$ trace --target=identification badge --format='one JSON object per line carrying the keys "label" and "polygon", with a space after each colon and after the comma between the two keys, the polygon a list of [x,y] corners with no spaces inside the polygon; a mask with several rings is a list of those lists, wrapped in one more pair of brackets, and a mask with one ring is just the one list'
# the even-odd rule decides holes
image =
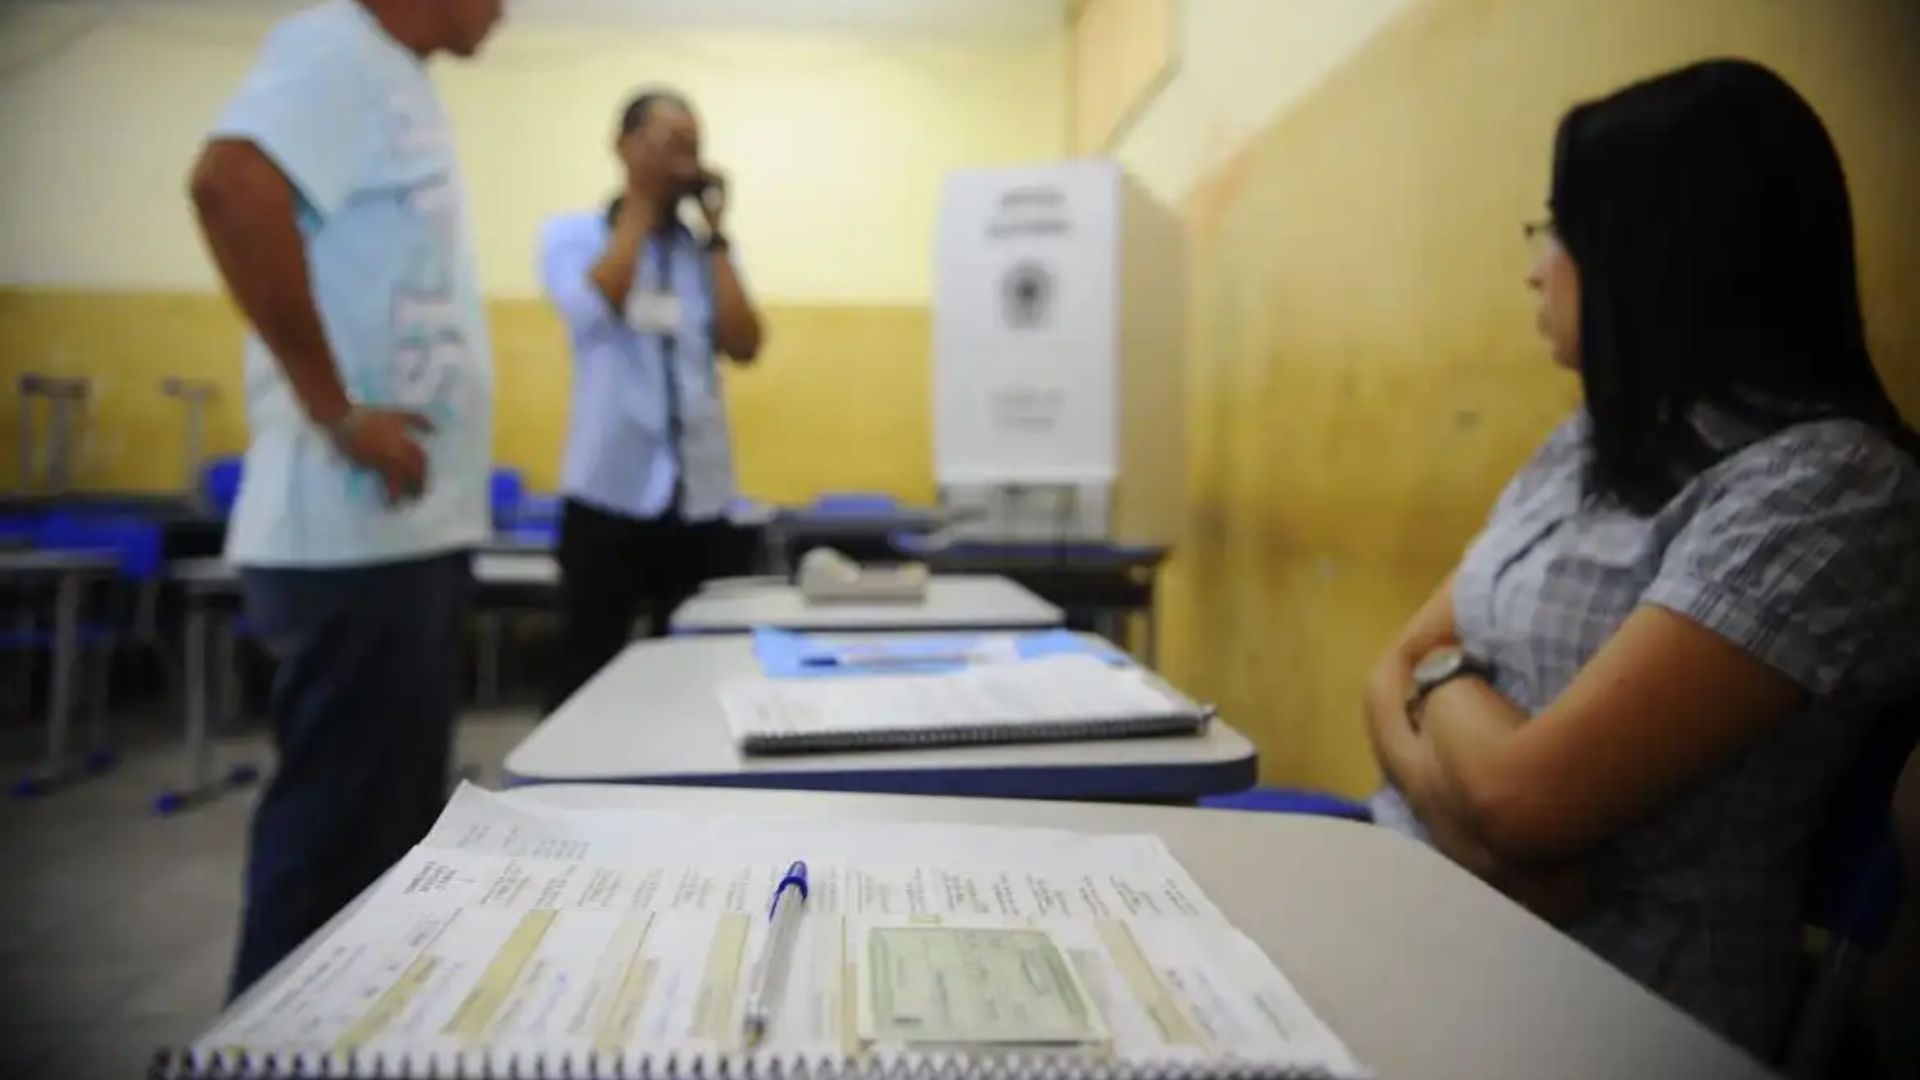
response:
{"label": "identification badge", "polygon": [[681,325],[681,303],[679,297],[671,292],[637,291],[629,296],[626,311],[626,320],[634,329],[645,332],[668,334],[676,332]]}

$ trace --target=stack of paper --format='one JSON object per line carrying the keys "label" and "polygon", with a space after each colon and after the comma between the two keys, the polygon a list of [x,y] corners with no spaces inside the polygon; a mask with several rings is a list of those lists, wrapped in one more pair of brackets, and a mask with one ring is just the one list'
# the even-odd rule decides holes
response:
{"label": "stack of paper", "polygon": [[1364,1072],[1256,946],[1232,928],[1155,838],[972,827],[877,826],[695,817],[649,812],[540,813],[464,787],[432,835],[388,874],[374,894],[238,1003],[201,1041],[155,1070],[161,1076],[237,1075],[236,1062],[305,1075],[646,1076],[661,1080],[741,1074],[742,970],[762,946],[769,891],[792,859],[805,858],[813,872],[792,969],[771,1030],[750,1059],[771,1076],[806,1065],[816,1078],[912,1076],[938,1053],[954,1079],[1038,1077],[1057,1068],[1040,1059],[1070,1054],[1087,1077],[1178,1070],[1190,1076],[1355,1076]]}
{"label": "stack of paper", "polygon": [[718,695],[738,744],[749,753],[765,753],[1108,738],[1197,732],[1208,722],[1207,712],[1170,689],[1154,675],[1138,667],[1117,667],[1090,655],[1058,655],[1016,663],[976,665],[941,674],[862,677],[858,679],[797,681],[752,676],[723,683]]}

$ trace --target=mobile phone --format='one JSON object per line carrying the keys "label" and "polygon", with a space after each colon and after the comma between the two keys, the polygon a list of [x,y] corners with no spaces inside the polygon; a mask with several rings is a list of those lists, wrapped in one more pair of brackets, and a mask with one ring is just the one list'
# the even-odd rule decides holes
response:
{"label": "mobile phone", "polygon": [[721,186],[710,178],[703,177],[682,196],[680,202],[681,207],[693,206],[696,211],[705,211],[709,199]]}

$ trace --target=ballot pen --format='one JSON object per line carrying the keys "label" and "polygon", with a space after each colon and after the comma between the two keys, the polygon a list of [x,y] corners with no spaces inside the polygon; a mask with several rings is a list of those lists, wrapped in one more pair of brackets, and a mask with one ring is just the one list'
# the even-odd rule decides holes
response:
{"label": "ballot pen", "polygon": [[893,654],[877,653],[819,654],[806,656],[802,660],[803,666],[811,668],[871,668],[878,669],[904,667],[909,668],[937,665],[965,665],[973,663],[981,657],[977,652],[942,652],[938,653],[907,653]]}
{"label": "ballot pen", "polygon": [[796,936],[808,896],[808,871],[805,862],[795,860],[774,888],[769,908],[769,928],[756,963],[749,975],[748,990],[742,1024],[743,1041],[748,1050],[757,1046],[772,1024],[774,1010],[783,992]]}
{"label": "ballot pen", "polygon": [[962,638],[956,642],[938,643],[856,643],[817,646],[814,651],[802,652],[800,659],[802,666],[810,668],[881,669],[904,667],[916,668],[939,665],[971,666],[1015,658],[1013,649],[1007,646],[995,647],[991,642],[970,638]]}

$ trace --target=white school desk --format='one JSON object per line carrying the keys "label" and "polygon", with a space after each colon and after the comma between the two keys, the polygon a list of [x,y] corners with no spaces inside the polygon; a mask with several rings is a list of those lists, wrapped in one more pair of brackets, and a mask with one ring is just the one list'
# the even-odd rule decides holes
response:
{"label": "white school desk", "polygon": [[1772,1075],[1759,1063],[1430,849],[1378,827],[1324,818],[1153,807],[782,792],[743,792],[571,785],[525,789],[514,796],[574,808],[630,806],[712,813],[869,822],[910,821],[1039,826],[1085,831],[1157,834],[1233,923],[1256,940],[1318,1013],[1381,1080],[1619,1080],[1760,1078]]}
{"label": "white school desk", "polygon": [[1038,798],[1192,802],[1201,796],[1244,790],[1255,781],[1257,757],[1251,742],[1218,718],[1201,734],[1113,740],[836,753],[745,756],[736,747],[716,692],[722,680],[762,673],[748,635],[670,637],[631,644],[522,741],[504,760],[509,783],[608,782]]}
{"label": "white school desk", "polygon": [[[1758,1080],[1773,1075],[1749,1057],[1437,854],[1386,830],[1334,819],[1155,807],[785,792],[558,785],[523,789],[509,797],[572,808],[639,807],[717,815],[738,814],[824,821],[970,823],[1158,835],[1230,921],[1254,939],[1361,1061],[1385,1080]],[[323,929],[246,994],[236,1008],[274,991],[324,935]]]}
{"label": "white school desk", "polygon": [[930,580],[926,596],[920,601],[891,601],[808,603],[795,585],[771,582],[730,584],[697,592],[672,614],[668,625],[674,634],[743,633],[759,626],[799,631],[865,631],[1046,629],[1063,625],[1063,610],[1007,578],[988,575],[936,575]]}
{"label": "white school desk", "polygon": [[528,550],[511,553],[496,551],[480,553],[474,556],[473,571],[476,586],[483,593],[521,588],[548,590],[558,588],[559,570],[556,557],[546,550]]}
{"label": "white school desk", "polygon": [[[232,783],[250,778],[254,771],[247,765],[226,774],[217,769],[210,719],[212,708],[210,647],[222,653],[221,668],[230,674],[234,666],[232,633],[214,636],[214,616],[237,613],[241,604],[239,571],[222,557],[179,560],[168,566],[168,576],[184,593],[186,610],[183,657],[185,696],[184,772],[182,787],[162,793],[156,805],[167,813],[220,794]],[[483,686],[492,684],[497,666],[498,634],[488,635],[487,612],[531,605],[546,607],[559,583],[556,557],[544,550],[529,549],[515,553],[497,551],[474,556],[473,568],[483,629],[479,679]]]}
{"label": "white school desk", "polygon": [[559,587],[559,566],[550,546],[523,545],[516,548],[484,547],[474,556],[473,570],[477,593],[473,616],[477,633],[475,656],[475,701],[483,707],[497,702],[505,646],[506,620],[516,612],[553,610]]}

